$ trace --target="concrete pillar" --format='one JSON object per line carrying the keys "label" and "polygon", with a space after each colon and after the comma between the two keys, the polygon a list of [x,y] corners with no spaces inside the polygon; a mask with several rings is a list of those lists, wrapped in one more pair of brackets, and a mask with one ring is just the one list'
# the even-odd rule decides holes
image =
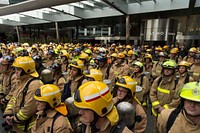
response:
{"label": "concrete pillar", "polygon": [[130,18],[128,14],[126,17],[126,44],[130,43]]}
{"label": "concrete pillar", "polygon": [[77,43],[78,40],[79,32],[79,27],[80,26],[76,25],[76,39],[75,37]]}
{"label": "concrete pillar", "polygon": [[87,28],[84,28],[84,36],[87,36]]}
{"label": "concrete pillar", "polygon": [[96,30],[97,29],[93,28],[93,35],[97,34],[96,33]]}
{"label": "concrete pillar", "polygon": [[18,43],[20,42],[20,36],[18,26],[15,27],[17,33]]}
{"label": "concrete pillar", "polygon": [[108,36],[111,36],[111,27],[108,27]]}
{"label": "concrete pillar", "polygon": [[58,44],[60,42],[59,33],[58,24],[59,23],[55,22],[56,32],[56,36]]}
{"label": "concrete pillar", "polygon": [[138,44],[138,40],[136,38],[134,41],[134,45],[137,45]]}

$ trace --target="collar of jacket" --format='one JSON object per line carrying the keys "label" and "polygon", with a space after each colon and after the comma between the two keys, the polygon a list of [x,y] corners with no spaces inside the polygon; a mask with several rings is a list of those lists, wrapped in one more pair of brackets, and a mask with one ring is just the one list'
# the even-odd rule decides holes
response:
{"label": "collar of jacket", "polygon": [[[53,118],[56,114],[58,112],[54,109],[50,109],[45,112],[46,114],[45,118],[46,117],[47,118],[48,117],[49,118]],[[44,115],[44,111],[42,110],[43,111],[39,111],[35,114],[37,114],[39,118],[43,116]]]}
{"label": "collar of jacket", "polygon": [[110,122],[107,117],[102,117],[104,118],[99,118],[99,119],[96,124],[97,128],[98,126],[100,130],[100,132],[102,132],[109,128],[110,124]]}
{"label": "collar of jacket", "polygon": [[199,66],[200,66],[200,63],[194,63],[194,65]]}
{"label": "collar of jacket", "polygon": [[141,73],[134,73],[133,77],[138,78],[143,74]]}
{"label": "collar of jacket", "polygon": [[187,118],[185,110],[183,108],[181,115],[183,115],[183,116],[187,122],[195,126],[196,126],[200,127],[200,121],[196,124],[191,121],[191,120]]}
{"label": "collar of jacket", "polygon": [[107,62],[103,67],[104,68],[100,68],[100,69],[104,69],[108,67],[108,66]]}
{"label": "collar of jacket", "polygon": [[168,83],[174,80],[175,80],[176,75],[174,74],[170,76],[164,76],[163,74],[162,79],[163,83]]}
{"label": "collar of jacket", "polygon": [[13,70],[14,69],[10,69],[6,70],[3,74],[10,74]]}
{"label": "collar of jacket", "polygon": [[115,65],[118,67],[122,67],[125,66],[126,62],[124,61],[123,63]]}
{"label": "collar of jacket", "polygon": [[72,79],[72,80],[77,81],[81,79],[84,75],[81,75],[77,76],[73,78]]}
{"label": "collar of jacket", "polygon": [[153,66],[153,63],[151,62],[147,62],[149,63],[144,63],[144,65],[149,66]]}
{"label": "collar of jacket", "polygon": [[26,80],[31,78],[33,76],[28,75],[24,75],[16,78],[18,82],[21,82],[26,81]]}
{"label": "collar of jacket", "polygon": [[184,74],[180,74],[181,77],[183,77],[187,75],[187,72],[182,73]]}
{"label": "collar of jacket", "polygon": [[[50,109],[45,112],[46,113],[46,117],[53,118],[57,112],[55,109]],[[42,111],[38,111],[36,114],[39,116],[42,116],[44,114],[43,109]]]}

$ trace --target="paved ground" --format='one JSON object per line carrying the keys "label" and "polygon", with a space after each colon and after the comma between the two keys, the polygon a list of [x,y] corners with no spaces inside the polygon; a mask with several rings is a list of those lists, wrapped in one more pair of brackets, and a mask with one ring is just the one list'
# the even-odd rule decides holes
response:
{"label": "paved ground", "polygon": [[2,122],[3,124],[4,120],[2,117],[2,111],[0,111],[0,133],[6,133],[4,130],[3,126],[2,128]]}
{"label": "paved ground", "polygon": [[152,109],[148,108],[147,113],[147,126],[146,133],[153,133],[154,124],[153,123],[153,118],[151,114],[151,110]]}

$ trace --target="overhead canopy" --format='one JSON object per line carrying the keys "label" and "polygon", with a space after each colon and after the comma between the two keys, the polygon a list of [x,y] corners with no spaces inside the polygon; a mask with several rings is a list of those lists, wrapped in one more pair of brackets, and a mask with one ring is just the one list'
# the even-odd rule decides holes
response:
{"label": "overhead canopy", "polygon": [[[110,17],[114,16],[127,15],[144,13],[161,11],[165,11],[181,9],[185,9],[189,8],[190,0],[29,0],[15,4],[0,7],[0,24],[10,25],[15,26],[35,24],[46,23],[77,20],[84,19],[88,19],[104,17]],[[196,1],[194,7],[200,7],[200,2]]]}

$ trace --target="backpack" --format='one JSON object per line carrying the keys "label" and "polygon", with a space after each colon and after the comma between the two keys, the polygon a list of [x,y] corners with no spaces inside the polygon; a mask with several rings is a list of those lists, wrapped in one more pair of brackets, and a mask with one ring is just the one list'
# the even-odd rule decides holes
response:
{"label": "backpack", "polygon": [[110,70],[112,66],[113,65],[108,65],[106,72],[106,76],[105,79],[108,79],[109,78]]}

